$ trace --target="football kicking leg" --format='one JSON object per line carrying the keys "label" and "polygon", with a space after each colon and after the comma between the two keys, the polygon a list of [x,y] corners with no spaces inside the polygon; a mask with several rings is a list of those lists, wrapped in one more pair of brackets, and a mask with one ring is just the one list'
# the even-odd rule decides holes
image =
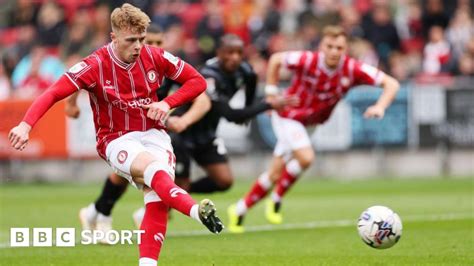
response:
{"label": "football kicking leg", "polygon": [[274,156],[269,171],[262,173],[252,186],[250,190],[245,197],[241,199],[235,204],[231,205],[228,209],[229,222],[228,231],[235,233],[240,233],[244,231],[243,225],[243,221],[244,217],[248,210],[266,196],[269,191],[273,186],[274,183],[278,178],[280,176],[285,163],[284,159],[280,156]]}
{"label": "football kicking leg", "polygon": [[[180,187],[187,191],[189,191],[190,186],[191,182],[189,177],[190,175],[190,159],[188,155],[177,145],[173,145],[174,150],[175,148],[176,162],[175,178],[174,182]],[[145,208],[142,207],[134,212],[132,216],[134,221],[135,225],[139,228],[142,222],[145,212]],[[171,210],[170,208],[168,215],[169,219],[171,216]]]}
{"label": "football kicking leg", "polygon": [[134,181],[141,184],[144,184],[153,189],[163,202],[170,207],[202,223],[213,233],[219,233],[223,228],[222,222],[220,220],[215,214],[216,209],[211,201],[206,199],[197,204],[191,196],[184,190],[175,184],[170,174],[165,169],[170,168],[164,164],[169,164],[161,161],[157,161],[154,156],[147,152],[142,152],[136,156],[131,165],[130,171]]}

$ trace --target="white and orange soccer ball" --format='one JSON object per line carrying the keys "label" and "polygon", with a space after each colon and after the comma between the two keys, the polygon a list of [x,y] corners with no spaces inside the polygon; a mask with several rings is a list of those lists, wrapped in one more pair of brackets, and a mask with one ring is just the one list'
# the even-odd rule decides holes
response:
{"label": "white and orange soccer ball", "polygon": [[363,241],[368,245],[374,248],[381,249],[389,248],[395,245],[401,237],[402,233],[402,223],[399,215],[389,208],[384,206],[372,206],[367,209],[360,215],[357,226],[358,226],[358,232]]}

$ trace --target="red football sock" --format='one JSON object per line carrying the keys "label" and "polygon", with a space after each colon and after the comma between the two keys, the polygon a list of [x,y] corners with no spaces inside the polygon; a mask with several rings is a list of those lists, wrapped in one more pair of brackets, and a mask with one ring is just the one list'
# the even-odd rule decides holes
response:
{"label": "red football sock", "polygon": [[164,241],[166,232],[168,215],[168,207],[165,203],[161,202],[150,202],[146,204],[146,208],[144,217],[140,227],[144,232],[141,236],[141,242],[139,246],[140,258],[148,258],[158,260],[159,254]]}
{"label": "red football sock", "polygon": [[185,215],[190,216],[190,212],[192,207],[196,204],[196,201],[184,190],[175,184],[168,174],[164,171],[157,171],[154,175],[151,184],[152,189],[156,192],[163,202],[170,207],[177,210]]}
{"label": "red football sock", "polygon": [[287,192],[295,182],[296,181],[298,176],[293,175],[289,173],[288,172],[286,168],[284,168],[281,176],[278,180],[274,191],[278,199],[281,199]]}
{"label": "red football sock", "polygon": [[266,196],[271,187],[271,182],[267,174],[265,173],[264,173],[256,180],[248,194],[244,197],[244,201],[247,208],[250,208],[257,203],[263,198]]}

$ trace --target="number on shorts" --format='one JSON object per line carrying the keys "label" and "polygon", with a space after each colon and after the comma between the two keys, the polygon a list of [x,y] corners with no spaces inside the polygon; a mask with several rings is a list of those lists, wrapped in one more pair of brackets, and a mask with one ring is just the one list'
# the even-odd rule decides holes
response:
{"label": "number on shorts", "polygon": [[168,156],[168,162],[169,168],[170,166],[173,170],[174,172],[176,165],[176,156],[171,151],[167,150]]}

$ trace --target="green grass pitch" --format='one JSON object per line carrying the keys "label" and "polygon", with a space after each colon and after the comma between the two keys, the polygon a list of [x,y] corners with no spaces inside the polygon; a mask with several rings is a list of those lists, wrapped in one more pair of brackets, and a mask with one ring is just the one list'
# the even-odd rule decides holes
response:
{"label": "green grass pitch", "polygon": [[[256,206],[246,217],[245,224],[251,231],[240,235],[225,233],[217,236],[205,233],[200,225],[174,211],[168,227],[168,235],[161,253],[159,265],[380,265],[474,265],[474,177],[460,179],[412,180],[399,180],[385,179],[343,182],[305,178],[296,185],[286,198],[283,207],[285,225],[268,227],[263,216],[263,203]],[[4,184],[0,185],[0,265],[137,265],[138,249],[135,245],[76,245],[76,247],[20,248],[9,248],[9,228],[14,227],[75,227],[79,230],[77,210],[95,200],[103,184]],[[400,242],[391,249],[378,250],[368,247],[359,239],[356,228],[357,218],[365,208],[376,204],[390,206],[401,216],[404,228]],[[134,229],[131,214],[134,210],[142,205],[141,194],[131,187],[113,210],[114,229]],[[226,208],[247,190],[251,183],[239,181],[231,191],[208,196],[216,202],[220,216],[226,221]]]}

